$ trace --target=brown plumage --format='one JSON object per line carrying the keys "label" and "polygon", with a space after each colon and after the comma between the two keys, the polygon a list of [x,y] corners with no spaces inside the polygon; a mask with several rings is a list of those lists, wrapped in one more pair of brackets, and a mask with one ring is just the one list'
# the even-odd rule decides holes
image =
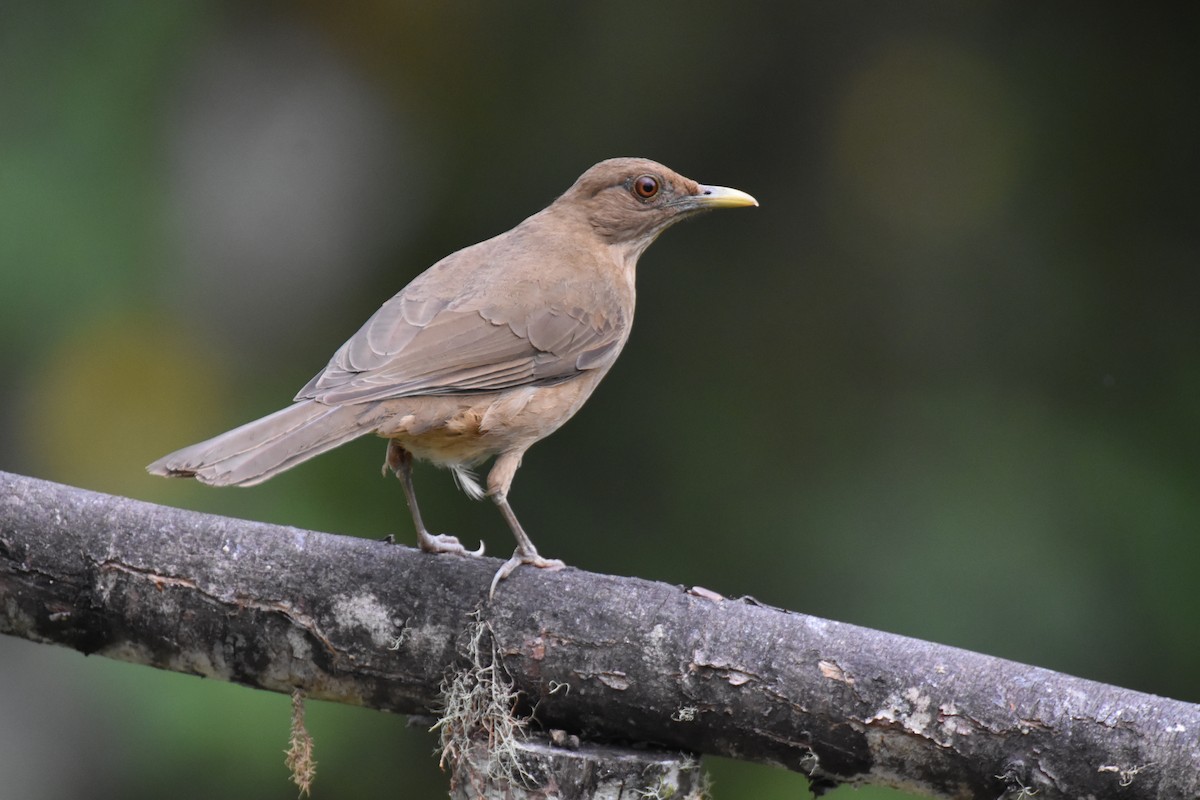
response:
{"label": "brown plumage", "polygon": [[[454,537],[427,533],[412,490],[411,465],[414,458],[449,468],[472,497],[491,496],[518,539],[516,553],[495,576],[492,587],[521,563],[553,568],[563,564],[540,557],[507,503],[508,491],[525,450],[566,422],[582,405],[617,358],[628,337],[633,318],[637,259],[663,230],[683,218],[705,209],[757,205],[755,199],[737,190],[701,185],[647,159],[617,158],[594,165],[551,205],[503,234],[461,250],[436,263],[388,301],[334,355],[327,366],[298,393],[291,407],[166,456],[146,468],[155,475],[194,477],[210,485],[252,486],[335,446],[372,432],[389,440],[386,464],[402,481],[422,550],[470,554]],[[484,492],[472,478],[469,468],[496,455]]]}

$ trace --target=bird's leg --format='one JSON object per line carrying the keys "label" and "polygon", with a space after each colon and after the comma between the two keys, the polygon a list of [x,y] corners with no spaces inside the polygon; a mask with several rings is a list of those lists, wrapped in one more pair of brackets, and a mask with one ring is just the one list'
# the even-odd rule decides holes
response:
{"label": "bird's leg", "polygon": [[428,532],[421,517],[414,490],[412,476],[413,455],[394,440],[389,440],[385,462],[383,470],[385,474],[390,470],[395,473],[401,482],[417,534],[419,548],[423,551],[433,553],[448,553],[464,555],[483,556],[484,546],[482,541],[478,550],[472,551],[465,548],[455,536],[444,534],[433,535]]}
{"label": "bird's leg", "polygon": [[548,559],[541,556],[521,525],[507,500],[507,491],[510,486],[516,470],[520,463],[521,453],[506,452],[500,456],[488,476],[489,494],[509,526],[517,543],[517,547],[512,556],[501,566],[492,579],[489,594],[490,600],[499,582],[507,577],[520,565],[526,564],[545,569],[560,569],[566,566],[563,561],[556,559]]}

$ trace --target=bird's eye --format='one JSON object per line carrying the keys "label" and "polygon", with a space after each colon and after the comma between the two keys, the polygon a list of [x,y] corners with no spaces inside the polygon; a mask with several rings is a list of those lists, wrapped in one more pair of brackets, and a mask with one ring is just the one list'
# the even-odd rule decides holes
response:
{"label": "bird's eye", "polygon": [[660,187],[659,180],[653,176],[649,175],[642,175],[634,180],[633,185],[634,192],[640,197],[644,199],[649,199],[658,194]]}

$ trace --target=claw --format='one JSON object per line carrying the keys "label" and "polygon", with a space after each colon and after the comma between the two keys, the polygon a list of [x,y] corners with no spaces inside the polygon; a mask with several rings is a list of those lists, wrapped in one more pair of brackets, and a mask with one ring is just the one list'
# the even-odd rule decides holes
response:
{"label": "claw", "polygon": [[481,541],[478,550],[469,550],[463,546],[455,536],[444,534],[433,535],[428,534],[419,535],[419,546],[422,551],[433,553],[445,553],[478,557],[483,556],[485,549],[485,544]]}
{"label": "claw", "polygon": [[528,554],[524,554],[518,549],[496,572],[491,582],[489,592],[489,601],[494,597],[494,593],[499,582],[509,576],[518,567],[524,564],[547,570],[559,570],[566,566],[564,562],[558,559],[546,559],[535,552]]}

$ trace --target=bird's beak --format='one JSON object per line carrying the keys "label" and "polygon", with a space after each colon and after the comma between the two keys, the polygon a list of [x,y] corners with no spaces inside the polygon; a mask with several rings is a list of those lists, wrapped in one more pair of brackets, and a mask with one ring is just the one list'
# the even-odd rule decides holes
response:
{"label": "bird's beak", "polygon": [[688,199],[699,208],[728,208],[750,206],[759,206],[758,201],[752,196],[742,191],[726,187],[701,185],[697,194]]}

